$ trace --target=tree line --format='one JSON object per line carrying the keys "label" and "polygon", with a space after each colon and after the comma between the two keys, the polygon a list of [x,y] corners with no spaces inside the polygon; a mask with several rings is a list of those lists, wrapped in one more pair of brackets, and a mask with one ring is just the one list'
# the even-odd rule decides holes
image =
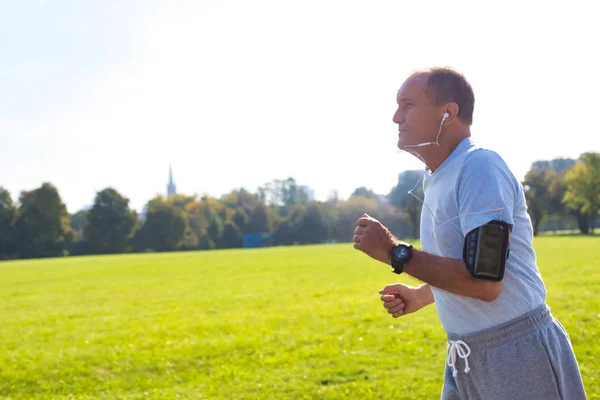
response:
{"label": "tree line", "polygon": [[[423,194],[420,182],[424,171],[409,170],[399,174],[398,181],[388,194],[378,194],[365,187],[359,187],[346,199],[341,199],[333,192],[326,201],[310,200],[307,191],[292,178],[274,180],[251,192],[241,187],[221,197],[187,195],[157,196],[148,201],[142,212],[133,211],[127,197],[110,187],[97,192],[92,207],[69,214],[56,187],[47,182],[35,189],[21,192],[16,202],[5,188],[0,187],[0,259],[56,257],[68,255],[109,254],[136,252],[201,250],[243,247],[243,234],[268,234],[273,245],[309,244],[351,241],[357,218],[366,213],[381,220],[400,238],[418,238],[420,218]],[[523,181],[528,207],[536,235],[543,231],[576,229],[585,234],[593,234],[597,215],[600,208],[600,153],[586,152],[577,159],[560,159],[534,162]]]}

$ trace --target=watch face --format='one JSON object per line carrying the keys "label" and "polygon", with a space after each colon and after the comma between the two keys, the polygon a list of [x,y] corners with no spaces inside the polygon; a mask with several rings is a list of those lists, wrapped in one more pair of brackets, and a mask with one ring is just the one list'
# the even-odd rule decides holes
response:
{"label": "watch face", "polygon": [[408,250],[404,247],[397,247],[394,252],[394,257],[397,259],[403,259],[407,257],[409,253]]}

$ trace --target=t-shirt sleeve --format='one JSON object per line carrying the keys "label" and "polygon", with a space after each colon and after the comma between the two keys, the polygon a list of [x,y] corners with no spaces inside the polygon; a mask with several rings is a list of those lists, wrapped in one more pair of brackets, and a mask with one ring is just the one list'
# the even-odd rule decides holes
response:
{"label": "t-shirt sleeve", "polygon": [[492,220],[502,220],[514,227],[513,212],[518,192],[518,183],[509,168],[499,155],[492,151],[484,149],[478,149],[469,155],[462,166],[461,173],[457,182],[457,197],[461,228],[463,237],[472,230]]}

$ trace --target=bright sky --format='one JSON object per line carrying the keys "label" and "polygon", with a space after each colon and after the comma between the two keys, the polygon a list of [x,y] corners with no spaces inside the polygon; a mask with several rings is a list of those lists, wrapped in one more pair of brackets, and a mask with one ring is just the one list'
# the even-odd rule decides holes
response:
{"label": "bright sky", "polygon": [[178,192],[220,195],[240,186],[252,191],[272,179],[294,177],[298,183],[310,186],[321,201],[335,188],[344,198],[361,185],[387,195],[403,169],[422,169],[420,161],[396,149],[397,127],[392,121],[397,90],[412,69],[440,65],[449,65],[464,73],[474,86],[476,101],[472,138],[479,144],[500,152],[520,180],[535,160],[578,156],[585,151],[600,151],[600,75],[598,6],[588,1],[531,1],[499,2],[437,1],[261,0],[147,1],[91,0],[0,0],[0,183],[17,198],[21,190],[31,190],[47,180],[57,186],[70,212],[92,203],[96,192],[110,185],[130,199],[133,207],[140,210],[148,199],[165,191],[171,161]]}

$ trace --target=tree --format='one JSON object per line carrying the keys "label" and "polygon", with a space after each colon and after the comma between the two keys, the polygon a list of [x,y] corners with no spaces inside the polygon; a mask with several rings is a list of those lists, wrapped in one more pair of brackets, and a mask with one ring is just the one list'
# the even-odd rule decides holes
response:
{"label": "tree", "polygon": [[177,250],[182,241],[185,239],[186,222],[187,216],[182,208],[167,202],[155,203],[148,211],[146,219],[142,227],[136,234],[135,239],[136,247],[141,250],[151,249],[151,250],[164,252]]}
{"label": "tree", "polygon": [[258,188],[257,195],[256,197],[264,204],[272,207],[278,211],[281,215],[287,214],[293,206],[307,203],[309,199],[307,188],[298,185],[293,177],[289,177],[285,180],[277,179],[267,183],[263,186]]}
{"label": "tree", "polygon": [[189,217],[190,228],[196,235],[198,239],[198,249],[211,249],[216,248],[222,239],[224,224],[221,215],[228,213],[225,210],[226,206],[222,202],[217,199],[206,196],[200,201],[195,201],[186,205],[186,211]]}
{"label": "tree", "polygon": [[16,250],[15,247],[15,222],[17,218],[17,209],[13,202],[9,191],[0,186],[0,260],[14,258]]}
{"label": "tree", "polygon": [[224,222],[222,216],[224,213],[223,209],[225,207],[218,199],[205,197],[200,204],[204,215],[208,223],[207,230],[207,238],[209,239],[204,241],[201,248],[216,248],[222,239],[224,228]]}
{"label": "tree", "polygon": [[225,206],[236,210],[240,209],[244,210],[247,214],[257,205],[262,202],[261,201],[258,196],[253,194],[243,188],[239,188],[224,196],[221,200]]}
{"label": "tree", "polygon": [[249,219],[247,224],[246,233],[269,233],[273,231],[272,225],[272,221],[269,215],[267,208],[264,204],[259,204],[254,207],[249,216]]}
{"label": "tree", "polygon": [[221,244],[223,248],[237,248],[241,247],[242,243],[242,234],[240,230],[233,221],[228,221],[224,226],[223,232],[221,240]]}
{"label": "tree", "polygon": [[245,232],[247,230],[247,226],[249,219],[248,215],[245,209],[243,208],[237,208],[234,215],[233,216],[232,221],[241,232]]}
{"label": "tree", "polygon": [[[554,230],[559,229],[567,229],[572,224],[570,220],[569,216],[573,216],[581,228],[586,225],[586,216],[582,216],[580,212],[576,210],[567,208],[564,203],[563,199],[567,189],[563,179],[566,171],[577,162],[577,160],[568,158],[558,158],[550,160],[541,160],[533,162],[526,178],[522,183],[526,192],[528,211],[534,225],[534,233],[538,234],[544,226],[548,227],[552,226]],[[529,189],[527,180],[531,180],[530,185],[536,188],[533,193],[529,193]],[[531,172],[535,171],[543,173],[537,175]]]}
{"label": "tree", "polygon": [[388,196],[391,204],[405,212],[412,227],[412,235],[415,239],[419,237],[420,216],[423,204],[419,199],[423,200],[424,196],[421,179],[423,175],[423,171],[413,170],[408,170],[399,174],[397,185],[393,188]]}
{"label": "tree", "polygon": [[114,253],[122,253],[126,251],[132,239],[137,220],[137,215],[129,206],[129,199],[125,198],[113,188],[107,188],[97,193],[93,206],[87,214],[87,222],[84,229],[84,239],[90,252],[99,254]]}
{"label": "tree", "polygon": [[185,211],[187,215],[188,223],[188,228],[191,233],[185,235],[192,235],[196,238],[195,241],[196,241],[195,248],[201,248],[201,244],[203,239],[207,237],[208,223],[207,219],[203,212],[202,203],[199,201],[193,201],[195,202],[188,203],[185,208]]}
{"label": "tree", "polygon": [[70,226],[73,232],[80,233],[83,238],[83,233],[88,219],[88,215],[89,211],[84,209],[78,211],[74,214],[70,216]]}
{"label": "tree", "polygon": [[567,191],[564,197],[564,203],[571,209],[577,210],[588,217],[588,226],[583,226],[582,233],[587,234],[594,234],[595,219],[600,209],[600,153],[588,152],[581,155],[581,162],[576,164],[565,173],[565,182],[567,187]]}
{"label": "tree", "polygon": [[273,236],[273,238],[275,245],[290,245],[294,244],[295,238],[295,233],[294,224],[291,219],[293,218],[289,215],[288,217],[280,219],[275,225]]}
{"label": "tree", "polygon": [[20,205],[18,214],[15,224],[15,232],[18,251],[21,258],[30,258],[53,257],[65,255],[72,239],[69,224],[69,216],[65,205],[62,201],[56,188],[51,183],[43,183],[40,188],[22,192],[19,201]]}
{"label": "tree", "polygon": [[174,194],[169,196],[157,196],[148,201],[146,208],[149,210],[155,205],[159,205],[163,203],[167,203],[172,204],[177,207],[181,209],[185,209],[186,205],[194,201],[196,197],[182,194]]}
{"label": "tree", "polygon": [[70,226],[72,234],[72,242],[69,248],[69,254],[74,255],[81,255],[88,254],[88,247],[84,239],[84,232],[87,222],[89,210],[83,209],[71,215],[70,216]]}
{"label": "tree", "polygon": [[327,226],[319,205],[315,202],[312,202],[303,207],[303,212],[300,213],[297,223],[295,227],[297,240],[301,244],[321,243],[327,239],[328,233]]}
{"label": "tree", "polygon": [[331,218],[331,227],[329,230],[330,234],[329,238],[337,241],[344,242],[351,241],[353,237],[353,233],[358,219],[365,213],[377,218],[381,217],[379,210],[379,203],[374,199],[368,199],[362,196],[352,196],[344,201],[338,201],[334,209],[334,214]]}
{"label": "tree", "polygon": [[367,187],[359,187],[354,190],[350,197],[362,196],[368,199],[378,199],[378,196],[370,189],[365,188]]}
{"label": "tree", "polygon": [[533,230],[534,235],[538,235],[541,222],[555,211],[553,205],[555,205],[550,190],[552,182],[558,180],[559,176],[554,170],[547,168],[536,169],[532,168],[526,174],[523,183],[522,182],[526,195],[526,199],[528,211],[532,220]]}
{"label": "tree", "polygon": [[198,249],[200,243],[200,239],[192,228],[192,224],[190,220],[191,215],[187,214],[183,214],[186,216],[185,221],[184,235],[181,241],[178,246],[179,249],[184,250],[193,250]]}

